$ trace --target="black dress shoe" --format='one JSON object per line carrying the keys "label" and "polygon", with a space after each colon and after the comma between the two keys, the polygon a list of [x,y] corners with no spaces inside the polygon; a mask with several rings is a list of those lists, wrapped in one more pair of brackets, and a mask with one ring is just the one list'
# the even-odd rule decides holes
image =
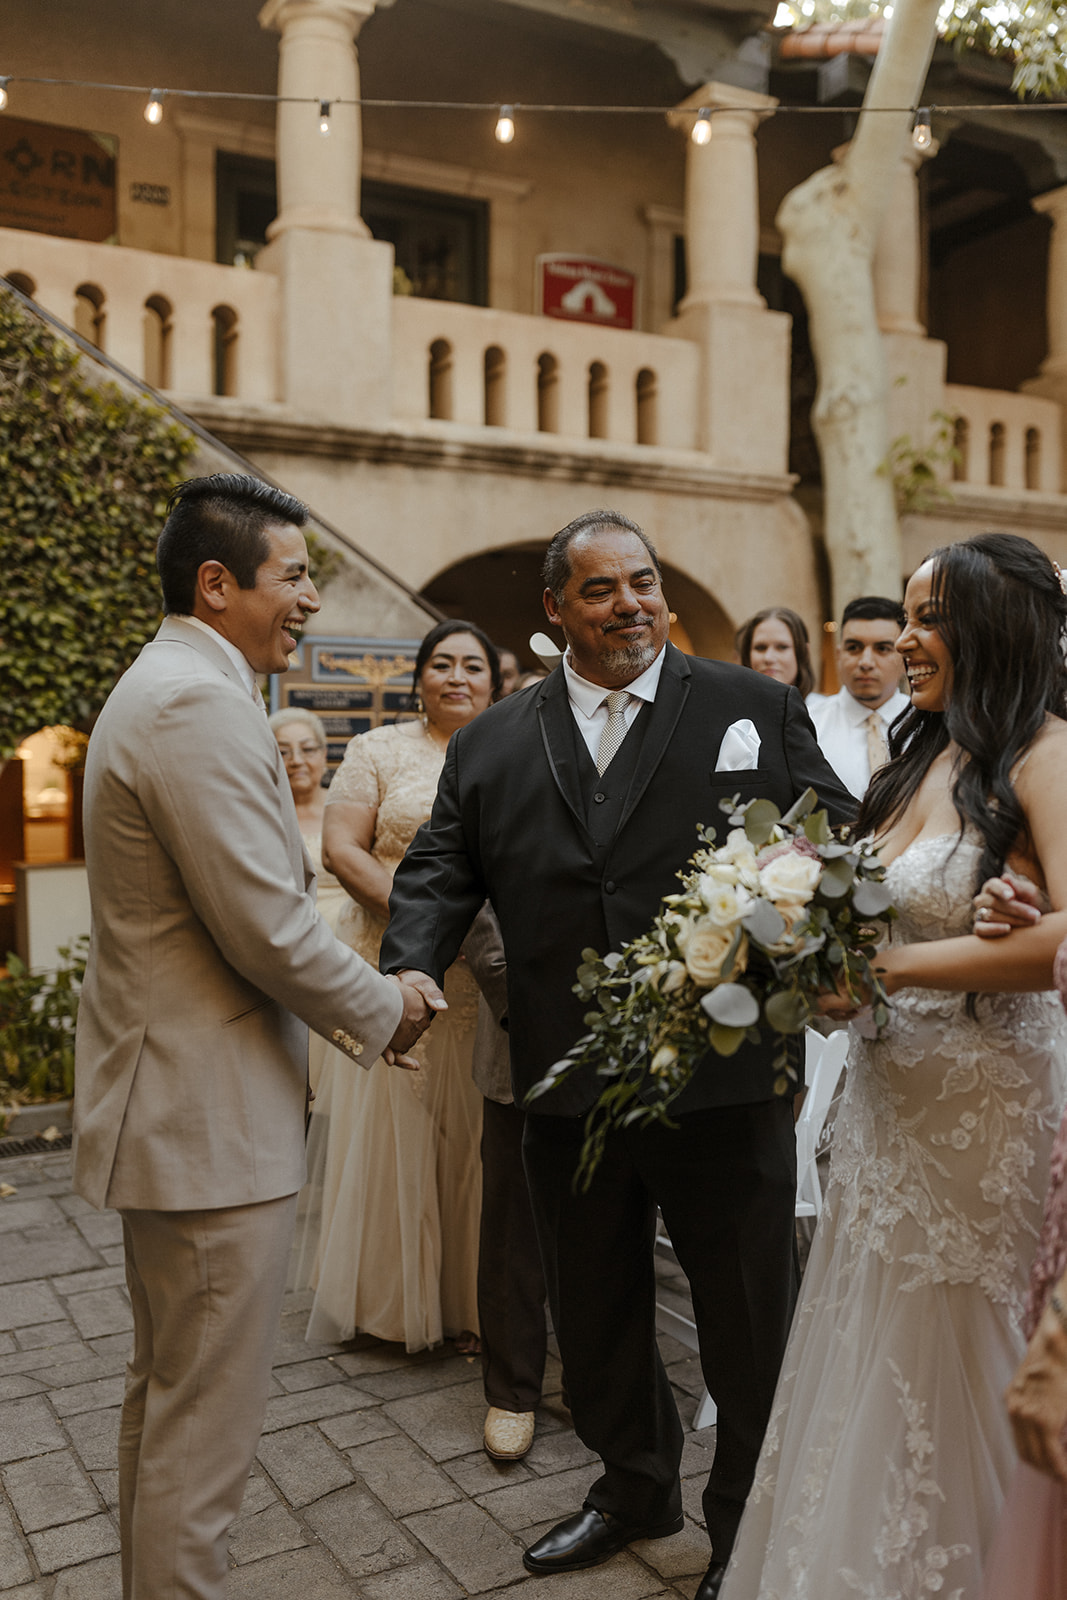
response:
{"label": "black dress shoe", "polygon": [[557,1525],[523,1553],[523,1565],[530,1573],[541,1574],[579,1570],[601,1564],[630,1543],[640,1539],[664,1537],[682,1531],[683,1516],[655,1525],[641,1525],[625,1522],[609,1513],[604,1513],[586,1505],[579,1513]]}
{"label": "black dress shoe", "polygon": [[712,1561],[695,1593],[694,1600],[717,1600],[727,1568],[724,1563]]}

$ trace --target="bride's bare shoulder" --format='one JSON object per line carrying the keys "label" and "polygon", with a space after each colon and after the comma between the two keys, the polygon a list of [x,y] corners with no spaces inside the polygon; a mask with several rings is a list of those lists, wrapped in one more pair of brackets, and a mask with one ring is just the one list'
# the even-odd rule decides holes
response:
{"label": "bride's bare shoulder", "polygon": [[1043,725],[1020,760],[1016,763],[1013,776],[1016,787],[1023,799],[1050,784],[1062,785],[1067,778],[1067,721],[1048,714]]}

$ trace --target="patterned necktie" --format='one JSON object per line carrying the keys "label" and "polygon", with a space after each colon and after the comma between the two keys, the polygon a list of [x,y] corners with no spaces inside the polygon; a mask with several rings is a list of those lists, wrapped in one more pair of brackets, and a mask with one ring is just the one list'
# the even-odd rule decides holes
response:
{"label": "patterned necktie", "polygon": [[882,718],[876,710],[865,719],[866,743],[870,777],[888,760],[888,747]]}
{"label": "patterned necktie", "polygon": [[606,705],[608,712],[608,719],[601,735],[596,762],[598,775],[603,774],[621,745],[626,735],[627,727],[625,712],[632,697],[627,691],[619,690],[610,692],[602,703]]}

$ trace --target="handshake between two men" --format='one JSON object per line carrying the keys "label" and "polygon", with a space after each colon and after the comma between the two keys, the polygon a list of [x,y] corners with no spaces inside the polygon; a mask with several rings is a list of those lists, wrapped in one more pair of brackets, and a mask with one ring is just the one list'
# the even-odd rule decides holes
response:
{"label": "handshake between two men", "polygon": [[400,989],[404,1007],[400,1021],[383,1056],[388,1064],[408,1069],[418,1069],[419,1062],[407,1053],[426,1030],[437,1013],[448,1009],[447,1003],[439,987],[429,975],[411,970],[406,970],[388,979]]}

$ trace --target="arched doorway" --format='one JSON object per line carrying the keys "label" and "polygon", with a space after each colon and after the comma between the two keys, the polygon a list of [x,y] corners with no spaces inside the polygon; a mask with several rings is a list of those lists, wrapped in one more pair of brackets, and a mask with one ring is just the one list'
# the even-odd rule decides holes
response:
{"label": "arched doorway", "polygon": [[[424,597],[448,616],[462,617],[482,627],[497,643],[514,651],[524,667],[535,667],[528,644],[532,633],[549,630],[541,601],[543,586],[540,574],[545,545],[522,544],[465,558],[440,572],[421,590]],[[664,591],[677,619],[671,630],[672,641],[685,652],[716,659],[731,659],[734,627],[720,604],[706,589],[681,571],[663,563]]]}

